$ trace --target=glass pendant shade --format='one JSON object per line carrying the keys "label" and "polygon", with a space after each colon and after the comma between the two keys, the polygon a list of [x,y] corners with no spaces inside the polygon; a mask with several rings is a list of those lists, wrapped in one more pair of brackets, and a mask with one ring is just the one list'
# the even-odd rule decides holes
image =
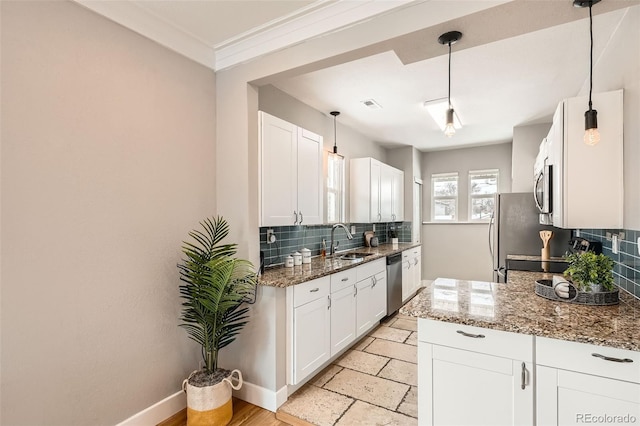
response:
{"label": "glass pendant shade", "polygon": [[585,144],[592,146],[597,144],[600,140],[600,135],[597,126],[597,111],[592,109],[585,112],[585,132],[583,140]]}
{"label": "glass pendant shade", "polygon": [[454,110],[451,108],[449,108],[446,113],[446,124],[444,132],[447,137],[451,137],[455,134],[454,121]]}

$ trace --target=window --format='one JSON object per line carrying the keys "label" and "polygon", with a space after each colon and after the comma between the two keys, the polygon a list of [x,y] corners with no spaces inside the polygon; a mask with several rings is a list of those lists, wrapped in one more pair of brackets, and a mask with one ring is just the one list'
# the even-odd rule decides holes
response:
{"label": "window", "polygon": [[458,173],[444,173],[442,174],[433,174],[431,180],[431,193],[432,197],[431,210],[431,221],[457,221],[458,189]]}
{"label": "window", "polygon": [[327,164],[327,222],[330,223],[344,222],[345,211],[344,202],[345,195],[344,186],[344,157],[329,152]]}
{"label": "window", "polygon": [[488,170],[470,171],[469,174],[469,221],[489,221],[494,211],[494,196],[498,190],[498,183],[499,171],[495,169]]}

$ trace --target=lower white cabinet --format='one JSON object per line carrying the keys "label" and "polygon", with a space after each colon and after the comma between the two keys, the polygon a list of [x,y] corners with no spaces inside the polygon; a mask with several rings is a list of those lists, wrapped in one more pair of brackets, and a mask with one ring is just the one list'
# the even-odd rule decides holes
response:
{"label": "lower white cabinet", "polygon": [[403,251],[402,256],[402,300],[405,302],[414,295],[421,285],[421,247],[420,246]]}
{"label": "lower white cabinet", "polygon": [[539,425],[621,424],[640,424],[640,353],[618,349],[545,338],[536,338],[537,386],[537,420]]}
{"label": "lower white cabinet", "polygon": [[292,336],[291,341],[292,357],[295,361],[293,365],[291,382],[297,384],[330,358],[330,298],[329,294],[330,284],[329,276],[317,279],[300,284],[292,288],[292,318],[290,322]]}
{"label": "lower white cabinet", "polygon": [[314,371],[355,342],[355,340],[369,330],[386,315],[386,259],[379,259],[356,267],[287,288],[287,324],[289,385],[297,385],[303,383]]}
{"label": "lower white cabinet", "polygon": [[356,293],[354,284],[331,294],[331,333],[331,356],[335,355],[352,343],[356,337]]}
{"label": "lower white cabinet", "polygon": [[481,328],[421,319],[419,323],[418,366],[418,419],[420,425],[534,425],[533,376],[533,337]]}

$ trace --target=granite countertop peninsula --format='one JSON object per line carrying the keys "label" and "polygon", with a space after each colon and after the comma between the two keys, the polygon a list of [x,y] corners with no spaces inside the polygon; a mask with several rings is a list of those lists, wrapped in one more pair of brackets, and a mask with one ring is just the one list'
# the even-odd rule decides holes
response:
{"label": "granite countertop peninsula", "polygon": [[[305,264],[291,268],[286,268],[282,265],[265,269],[265,273],[258,278],[258,285],[277,287],[286,287],[298,284],[307,281],[325,276],[370,262],[408,249],[420,246],[422,243],[399,243],[397,244],[382,244],[377,247],[363,247],[342,252],[338,252],[334,259],[330,256],[323,258],[319,256],[312,258],[310,264]],[[371,253],[371,255],[363,258],[362,261],[355,262],[346,260],[340,260],[339,256],[352,252],[365,253]]]}
{"label": "granite countertop peninsula", "polygon": [[[513,260],[534,261],[541,261],[542,259],[541,255],[516,255],[510,254],[506,256],[507,261],[508,260]],[[552,256],[547,260],[554,261],[562,261],[566,262],[566,258],[564,257],[558,257]]]}
{"label": "granite countertop peninsula", "polygon": [[587,306],[549,300],[534,294],[535,279],[551,279],[553,274],[534,272],[509,271],[509,283],[495,283],[439,278],[424,288],[413,299],[400,309],[400,313],[411,316],[505,331],[630,350],[640,351],[640,300],[620,289],[620,304],[611,306]]}

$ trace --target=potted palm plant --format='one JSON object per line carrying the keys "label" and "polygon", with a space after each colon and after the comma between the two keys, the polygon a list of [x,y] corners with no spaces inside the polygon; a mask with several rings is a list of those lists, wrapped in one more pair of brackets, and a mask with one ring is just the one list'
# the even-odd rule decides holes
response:
{"label": "potted palm plant", "polygon": [[235,258],[237,244],[222,244],[222,240],[228,235],[229,229],[227,222],[221,217],[211,219],[207,219],[200,223],[202,229],[189,232],[192,241],[184,241],[182,250],[185,256],[178,267],[182,283],[179,287],[180,296],[184,299],[180,326],[186,330],[190,338],[201,345],[204,366],[201,370],[193,372],[183,383],[183,389],[187,394],[187,422],[188,426],[203,425],[227,425],[232,417],[232,389],[239,389],[242,385],[242,376],[239,370],[229,371],[218,367],[218,351],[233,342],[248,320],[248,308],[242,306],[249,296],[254,293],[257,279],[253,266],[249,261]]}

